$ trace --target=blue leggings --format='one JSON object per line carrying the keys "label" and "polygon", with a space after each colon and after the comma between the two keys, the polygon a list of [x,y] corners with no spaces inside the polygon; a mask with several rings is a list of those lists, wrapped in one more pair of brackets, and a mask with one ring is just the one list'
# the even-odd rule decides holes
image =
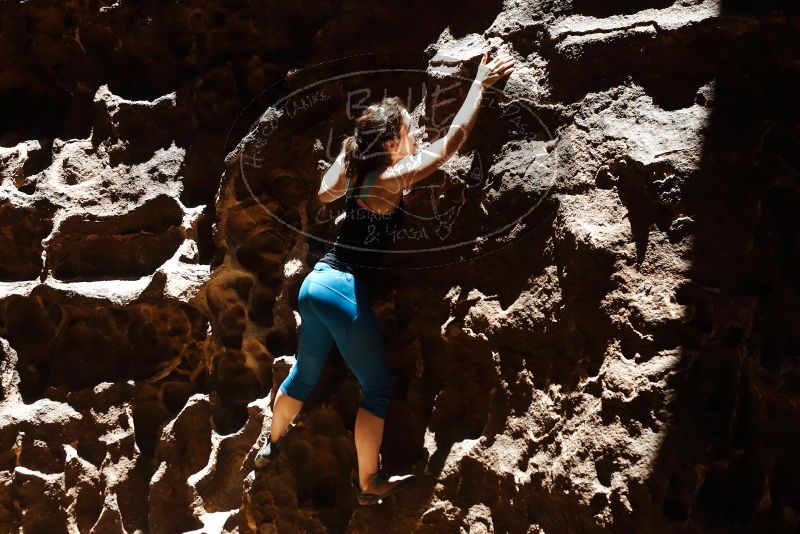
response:
{"label": "blue leggings", "polygon": [[374,313],[364,282],[350,273],[340,271],[325,263],[317,262],[300,287],[298,301],[300,320],[297,359],[280,388],[283,393],[301,401],[306,400],[319,380],[334,342],[361,385],[362,393],[359,405],[376,416],[385,419],[391,392],[390,376],[385,361],[384,343],[377,318]]}

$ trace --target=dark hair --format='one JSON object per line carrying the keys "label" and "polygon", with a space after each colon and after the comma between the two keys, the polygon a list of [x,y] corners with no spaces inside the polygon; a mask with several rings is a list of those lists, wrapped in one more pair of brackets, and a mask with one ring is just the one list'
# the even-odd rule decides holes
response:
{"label": "dark hair", "polygon": [[399,97],[384,97],[379,103],[368,106],[356,120],[354,134],[346,138],[343,143],[345,153],[344,166],[346,175],[357,180],[371,171],[383,166],[388,166],[390,159],[383,143],[392,140],[399,140],[400,133],[403,123],[403,110],[406,109]]}

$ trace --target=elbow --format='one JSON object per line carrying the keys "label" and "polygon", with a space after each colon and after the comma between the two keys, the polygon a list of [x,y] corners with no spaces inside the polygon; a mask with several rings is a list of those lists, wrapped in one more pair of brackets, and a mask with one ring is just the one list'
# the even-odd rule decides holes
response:
{"label": "elbow", "polygon": [[322,190],[317,193],[317,200],[322,203],[329,203],[339,198],[339,197],[343,195],[332,190]]}
{"label": "elbow", "polygon": [[323,203],[328,203],[332,200],[327,194],[327,192],[318,192],[317,194],[317,198],[318,202]]}
{"label": "elbow", "polygon": [[318,201],[323,203],[327,203],[332,200],[331,196],[330,191],[326,186],[326,179],[329,178],[327,174],[321,179],[321,184],[316,196]]}

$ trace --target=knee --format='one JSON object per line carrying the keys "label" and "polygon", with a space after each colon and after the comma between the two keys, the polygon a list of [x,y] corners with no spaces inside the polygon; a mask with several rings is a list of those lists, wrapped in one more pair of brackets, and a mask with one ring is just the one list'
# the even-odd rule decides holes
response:
{"label": "knee", "polygon": [[365,409],[374,415],[382,419],[385,419],[391,396],[391,384],[387,379],[385,382],[377,385],[373,385],[369,387],[363,387],[363,392],[359,404],[359,406]]}
{"label": "knee", "polygon": [[295,365],[290,371],[290,372],[280,385],[279,390],[286,395],[300,401],[305,401],[311,394],[316,384],[308,384],[298,377]]}

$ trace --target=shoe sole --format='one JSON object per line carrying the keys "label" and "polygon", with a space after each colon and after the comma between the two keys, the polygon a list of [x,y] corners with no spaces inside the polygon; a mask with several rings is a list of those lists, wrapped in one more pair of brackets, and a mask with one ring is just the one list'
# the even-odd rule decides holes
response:
{"label": "shoe sole", "polygon": [[276,449],[272,453],[272,455],[267,457],[259,457],[258,454],[254,457],[254,465],[256,469],[262,469],[268,466],[276,457],[278,453],[277,447],[273,447]]}
{"label": "shoe sole", "polygon": [[410,478],[395,486],[391,489],[384,493],[379,495],[375,494],[362,493],[359,488],[357,488],[359,505],[364,506],[379,504],[381,504],[383,500],[408,488],[416,483],[416,478]]}

